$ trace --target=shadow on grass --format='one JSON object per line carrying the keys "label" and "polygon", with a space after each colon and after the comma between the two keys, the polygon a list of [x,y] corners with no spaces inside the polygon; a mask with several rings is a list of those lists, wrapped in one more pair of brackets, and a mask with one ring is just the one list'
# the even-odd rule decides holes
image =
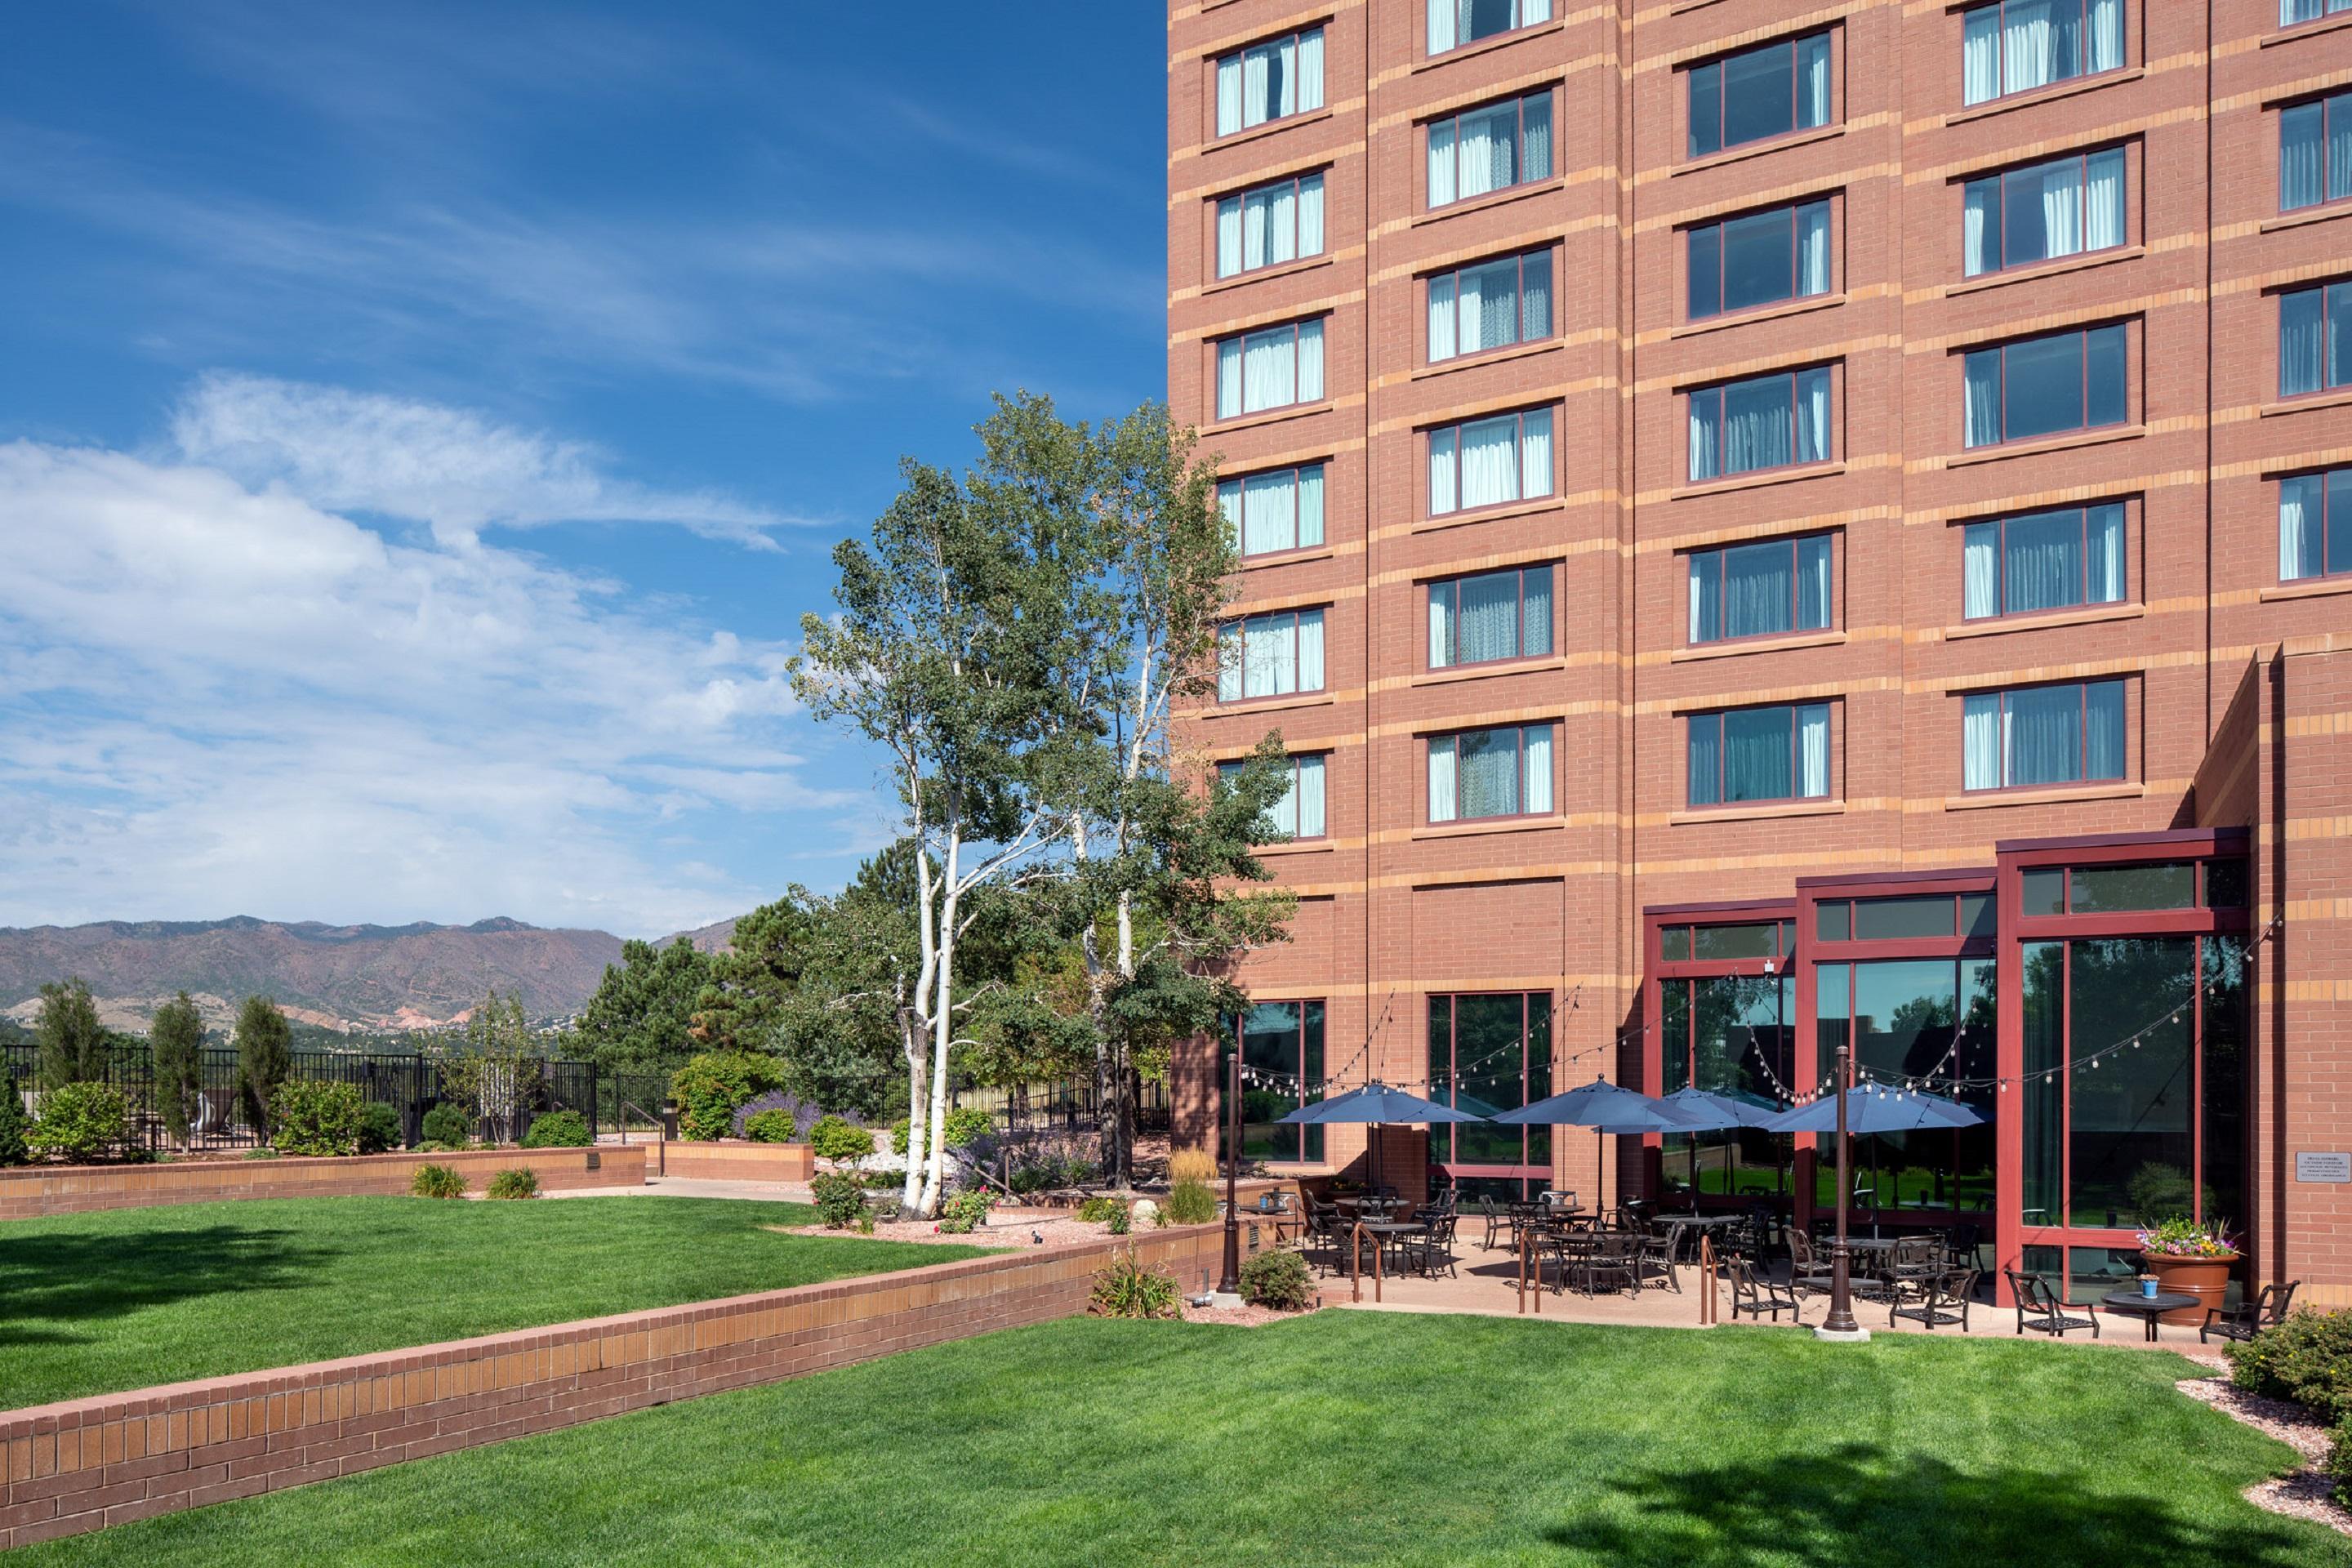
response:
{"label": "shadow on grass", "polygon": [[[2090,1489],[2079,1478],[2051,1476],[2026,1451],[1990,1474],[1968,1473],[1935,1458],[1885,1457],[1861,1444],[1846,1442],[1809,1456],[1638,1475],[1615,1488],[1633,1517],[1580,1520],[1545,1529],[1549,1542],[1638,1568],[1705,1568],[1773,1560],[1833,1568],[1912,1568],[1932,1562],[2172,1564],[2228,1563],[2235,1568],[2287,1568],[2316,1560],[2309,1537],[2246,1506],[2244,1518],[2217,1521],[2191,1517],[2196,1509],[2122,1479],[2114,1490]],[[2072,1455],[2096,1463],[2095,1432]]]}
{"label": "shadow on grass", "polygon": [[336,1249],[294,1241],[286,1230],[219,1226],[142,1234],[11,1237],[0,1240],[0,1346],[90,1342],[100,1336],[72,1332],[70,1327],[195,1299],[271,1289],[302,1280]]}

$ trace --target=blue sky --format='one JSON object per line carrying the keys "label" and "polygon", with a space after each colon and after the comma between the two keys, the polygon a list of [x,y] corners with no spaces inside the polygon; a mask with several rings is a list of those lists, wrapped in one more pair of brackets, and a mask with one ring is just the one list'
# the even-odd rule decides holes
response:
{"label": "blue sky", "polygon": [[514,918],[651,935],[741,911],[795,881],[833,888],[891,828],[869,760],[796,711],[782,675],[802,613],[828,604],[831,546],[887,503],[900,453],[961,462],[992,388],[1050,391],[1076,416],[1118,413],[1164,390],[1163,19],[1142,4],[510,5],[78,2],[14,9],[0,64],[0,925],[244,914],[341,921]]}

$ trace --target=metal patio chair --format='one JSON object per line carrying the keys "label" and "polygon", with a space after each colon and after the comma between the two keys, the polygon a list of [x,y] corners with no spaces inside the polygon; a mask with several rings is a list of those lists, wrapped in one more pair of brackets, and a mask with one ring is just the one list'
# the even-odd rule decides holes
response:
{"label": "metal patio chair", "polygon": [[1746,1258],[1735,1255],[1728,1261],[1735,1322],[1742,1312],[1763,1320],[1767,1315],[1776,1323],[1781,1311],[1790,1312],[1793,1321],[1801,1323],[1801,1302],[1793,1289],[1759,1272]]}
{"label": "metal patio chair", "polygon": [[2284,1321],[2300,1281],[2265,1284],[2252,1301],[2242,1301],[2238,1306],[2210,1308],[2200,1330],[2200,1343],[2207,1342],[2208,1335],[2219,1335],[2227,1340],[2241,1342],[2248,1340]]}
{"label": "metal patio chair", "polygon": [[1913,1319],[1929,1330],[1956,1322],[1965,1333],[1969,1327],[1969,1311],[1979,1274],[1974,1268],[1960,1268],[1927,1276],[1906,1286],[1906,1295],[1898,1298],[1890,1310],[1890,1326],[1900,1318]]}
{"label": "metal patio chair", "polygon": [[2017,1332],[2021,1335],[2029,1329],[2061,1338],[2073,1329],[2088,1328],[2095,1341],[2100,1335],[2097,1310],[2087,1303],[2082,1306],[2083,1316],[2070,1315],[2059,1296],[2039,1276],[2005,1268],[2004,1273],[2012,1290],[2018,1312]]}

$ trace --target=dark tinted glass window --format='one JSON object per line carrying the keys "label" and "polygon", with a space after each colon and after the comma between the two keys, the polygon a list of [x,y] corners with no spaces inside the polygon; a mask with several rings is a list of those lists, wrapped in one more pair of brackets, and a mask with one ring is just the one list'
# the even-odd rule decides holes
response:
{"label": "dark tinted glass window", "polygon": [[2158,865],[2075,867],[2071,873],[2070,902],[2072,912],[2079,914],[2129,910],[2184,909],[2193,907],[2195,900],[2194,864],[2189,862]]}
{"label": "dark tinted glass window", "polygon": [[1900,940],[1952,936],[1954,930],[1954,900],[1949,894],[1861,900],[1854,903],[1855,940]]}
{"label": "dark tinted glass window", "polygon": [[1830,36],[1824,32],[1792,40],[1782,40],[1720,58],[1686,71],[1690,156],[1702,156],[1726,148],[1830,122]]}

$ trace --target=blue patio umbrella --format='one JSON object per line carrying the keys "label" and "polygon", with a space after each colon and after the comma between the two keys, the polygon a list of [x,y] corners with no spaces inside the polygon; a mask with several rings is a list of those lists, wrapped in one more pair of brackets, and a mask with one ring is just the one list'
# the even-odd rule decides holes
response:
{"label": "blue patio umbrella", "polygon": [[1301,1106],[1278,1120],[1282,1124],[1371,1124],[1375,1142],[1368,1157],[1370,1189],[1378,1189],[1377,1127],[1385,1123],[1472,1122],[1485,1121],[1486,1117],[1458,1110],[1375,1081],[1322,1100]]}
{"label": "blue patio umbrella", "polygon": [[[1760,1127],[1781,1113],[1781,1108],[1732,1095],[1687,1087],[1665,1096],[1661,1103],[1675,1107],[1698,1119],[1675,1131],[1693,1132]],[[1636,1135],[1662,1129],[1629,1124],[1616,1124],[1601,1127],[1602,1133]],[[1692,1187],[1696,1190],[1698,1151],[1695,1144],[1691,1151]],[[1726,1195],[1729,1195],[1732,1152],[1727,1146]]]}
{"label": "blue patio umbrella", "polygon": [[1596,1078],[1591,1083],[1492,1117],[1493,1121],[1507,1124],[1586,1126],[1611,1132],[1688,1131],[1702,1130],[1706,1126],[1693,1110]]}
{"label": "blue patio umbrella", "polygon": [[[1985,1118],[1963,1103],[1914,1090],[1888,1090],[1864,1086],[1846,1090],[1847,1131],[1854,1136],[1981,1125]],[[1836,1100],[1829,1096],[1778,1114],[1762,1124],[1766,1131],[1776,1132],[1835,1132],[1837,1122]]]}

